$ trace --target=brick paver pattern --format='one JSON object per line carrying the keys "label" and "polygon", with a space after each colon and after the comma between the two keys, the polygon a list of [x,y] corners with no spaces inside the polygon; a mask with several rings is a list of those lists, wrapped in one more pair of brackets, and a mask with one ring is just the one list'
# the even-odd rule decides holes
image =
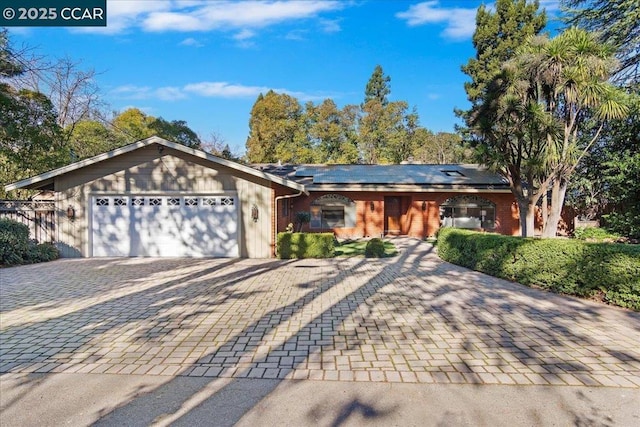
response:
{"label": "brick paver pattern", "polygon": [[384,259],[344,258],[321,260],[179,259],[67,259],[44,264],[0,269],[0,372],[64,372],[167,375],[395,382],[499,384],[557,384],[640,388],[640,313],[535,290],[442,262],[431,245],[412,239],[396,239],[401,255]]}

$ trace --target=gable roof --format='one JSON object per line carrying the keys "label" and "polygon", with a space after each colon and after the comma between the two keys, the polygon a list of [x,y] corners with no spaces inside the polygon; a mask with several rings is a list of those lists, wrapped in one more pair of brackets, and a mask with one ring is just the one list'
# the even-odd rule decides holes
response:
{"label": "gable roof", "polygon": [[279,165],[252,165],[258,169],[269,173],[278,175],[305,185],[308,190],[320,190],[325,188],[342,186],[346,189],[350,186],[362,189],[381,186],[392,187],[431,189],[462,188],[508,190],[509,186],[508,182],[505,178],[478,165],[470,164],[405,164],[383,165]]}
{"label": "gable roof", "polygon": [[283,177],[260,171],[254,168],[215,156],[204,151],[178,144],[156,136],[153,136],[136,142],[93,157],[89,158],[43,173],[39,175],[6,185],[4,191],[9,191],[24,188],[34,189],[41,188],[52,182],[55,177],[125,154],[153,144],[156,144],[200,158],[208,161],[215,165],[220,165],[296,190],[306,192],[304,185]]}

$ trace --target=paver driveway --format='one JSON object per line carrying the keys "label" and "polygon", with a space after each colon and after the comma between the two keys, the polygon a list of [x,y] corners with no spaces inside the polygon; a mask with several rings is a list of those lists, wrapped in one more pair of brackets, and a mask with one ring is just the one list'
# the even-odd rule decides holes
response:
{"label": "paver driveway", "polygon": [[0,270],[0,372],[68,372],[266,378],[300,378],[334,380],[409,382],[597,385],[640,388],[640,314],[531,289],[441,262],[430,245],[411,239],[397,239],[402,252],[399,257],[377,260],[356,258],[323,260],[71,259],[50,263]]}

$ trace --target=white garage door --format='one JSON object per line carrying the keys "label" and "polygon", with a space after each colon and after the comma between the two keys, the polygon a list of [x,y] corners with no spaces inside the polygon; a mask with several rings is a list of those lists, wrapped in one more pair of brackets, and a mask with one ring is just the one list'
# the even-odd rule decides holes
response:
{"label": "white garage door", "polygon": [[142,256],[165,257],[235,257],[239,256],[238,245],[238,223],[237,198],[231,195],[215,196],[179,196],[165,195],[157,196],[120,195],[116,196],[95,196],[91,198],[92,210],[92,238],[93,256]]}

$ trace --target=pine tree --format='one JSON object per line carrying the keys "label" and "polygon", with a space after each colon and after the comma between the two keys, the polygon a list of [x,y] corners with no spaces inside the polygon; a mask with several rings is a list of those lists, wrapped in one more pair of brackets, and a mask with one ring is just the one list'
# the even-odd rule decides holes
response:
{"label": "pine tree", "polygon": [[465,90],[469,100],[474,106],[482,102],[487,86],[501,70],[503,63],[514,56],[516,49],[522,45],[530,36],[539,34],[546,25],[546,15],[544,11],[538,12],[539,4],[537,0],[530,2],[523,0],[496,0],[494,13],[484,5],[479,6],[476,17],[476,28],[473,38],[473,44],[476,51],[476,58],[470,58],[466,65],[462,66],[462,71],[470,77],[471,81],[465,83]]}
{"label": "pine tree", "polygon": [[382,68],[380,65],[376,65],[375,69],[366,86],[365,91],[365,97],[364,104],[370,101],[374,100],[385,106],[388,102],[387,96],[391,93],[390,84],[391,79],[389,76],[385,76]]}

